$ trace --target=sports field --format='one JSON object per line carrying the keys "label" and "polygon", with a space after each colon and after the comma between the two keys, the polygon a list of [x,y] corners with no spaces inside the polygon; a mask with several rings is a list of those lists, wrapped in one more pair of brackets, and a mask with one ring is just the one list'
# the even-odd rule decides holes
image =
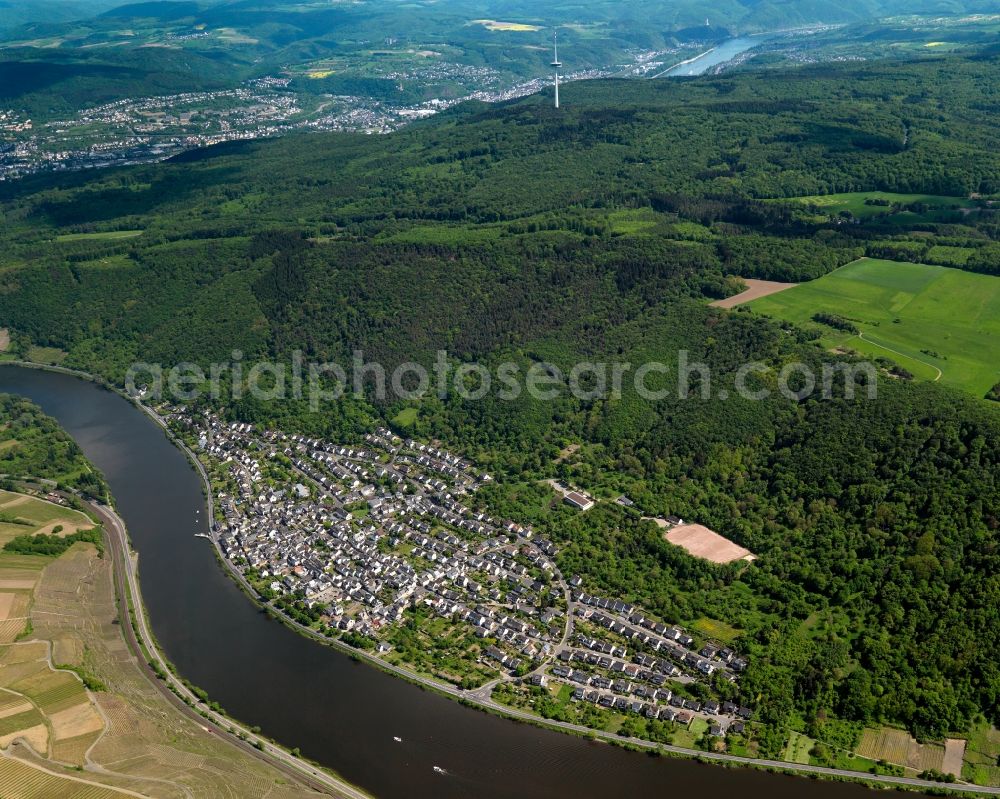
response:
{"label": "sports field", "polygon": [[663,536],[671,543],[684,549],[691,555],[708,560],[714,563],[727,563],[737,560],[752,560],[756,557],[746,549],[716,533],[703,525],[695,524],[676,525]]}
{"label": "sports field", "polygon": [[[918,378],[943,382],[981,398],[1000,378],[1000,278],[945,267],[862,258],[818,279],[749,303],[754,311],[821,331],[821,343],[828,348],[850,349],[870,356],[890,358]],[[851,323],[859,330],[859,334],[838,330],[812,320],[817,313],[834,314]]]}

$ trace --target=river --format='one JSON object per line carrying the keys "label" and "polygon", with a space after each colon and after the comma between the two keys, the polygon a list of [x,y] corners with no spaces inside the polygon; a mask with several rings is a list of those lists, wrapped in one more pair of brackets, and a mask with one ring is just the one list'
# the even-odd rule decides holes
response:
{"label": "river", "polygon": [[[193,536],[208,529],[201,482],[191,465],[154,422],[119,395],[73,376],[6,365],[0,369],[0,391],[28,396],[59,421],[108,480],[138,555],[142,591],[155,635],[166,654],[184,676],[201,687],[235,717],[324,764],[381,799],[442,799],[457,798],[584,799],[588,797],[734,795],[797,799],[807,790],[812,799],[867,799],[875,794],[860,786],[698,764],[690,760],[652,757],[487,715],[356,662],[341,653],[308,640],[261,614],[225,575],[209,542]],[[435,764],[446,770],[446,776],[433,771]]]}
{"label": "river", "polygon": [[664,71],[655,77],[683,77],[701,75],[711,68],[731,60],[741,53],[762,43],[763,39],[746,37],[729,40],[698,56]]}

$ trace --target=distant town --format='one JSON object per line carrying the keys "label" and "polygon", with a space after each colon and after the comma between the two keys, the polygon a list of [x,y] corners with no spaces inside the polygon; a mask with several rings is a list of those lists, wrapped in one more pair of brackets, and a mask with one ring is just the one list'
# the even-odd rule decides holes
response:
{"label": "distant town", "polygon": [[[621,598],[596,595],[580,575],[562,575],[556,545],[518,521],[493,518],[477,508],[476,491],[493,480],[467,460],[434,445],[400,437],[385,428],[374,429],[359,446],[342,444],[224,421],[214,415],[166,407],[163,419],[196,451],[212,483],[215,519],[211,534],[225,560],[252,593],[303,631],[357,648],[418,678],[451,685],[471,699],[493,701],[543,714],[546,702],[560,703],[571,721],[606,730],[613,717],[636,715],[681,729],[697,724],[707,738],[742,734],[754,711],[732,700],[748,660],[734,649],[667,623]],[[555,486],[566,503],[585,513],[595,501],[584,493]],[[660,520],[668,527],[682,520]]]}
{"label": "distant town", "polygon": [[[456,98],[434,98],[410,105],[396,104],[369,97],[353,95],[312,94],[295,90],[292,76],[283,74],[254,79],[234,89],[125,99],[80,110],[64,119],[39,122],[13,110],[0,110],[0,182],[37,173],[120,166],[164,160],[183,151],[230,141],[270,138],[296,131],[338,131],[384,134],[468,100],[499,102],[537,93],[551,83],[551,77],[544,76],[507,85],[496,69],[427,59],[428,63],[418,69],[388,71],[380,76],[406,85],[448,82],[465,87],[467,92]],[[634,63],[570,72],[562,76],[565,81],[589,80],[617,75],[644,76],[664,67],[686,50],[634,52]],[[305,73],[297,75],[320,77],[323,73]]]}

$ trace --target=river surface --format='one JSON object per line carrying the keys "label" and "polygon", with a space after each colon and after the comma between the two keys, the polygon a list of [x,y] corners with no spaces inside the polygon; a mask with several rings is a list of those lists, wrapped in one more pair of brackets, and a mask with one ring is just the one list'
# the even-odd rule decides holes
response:
{"label": "river surface", "polygon": [[678,65],[664,72],[659,76],[672,77],[682,77],[700,75],[715,66],[730,61],[741,53],[761,44],[764,41],[760,38],[737,38],[724,42],[713,49],[683,64]]}
{"label": "river surface", "polygon": [[[779,799],[867,799],[876,794],[859,786],[704,765],[689,760],[652,757],[487,715],[356,662],[341,653],[305,639],[259,612],[222,571],[210,542],[193,536],[208,531],[201,480],[183,455],[152,420],[117,394],[72,376],[12,366],[0,367],[0,391],[28,396],[59,421],[108,480],[138,555],[142,591],[154,632],[166,654],[184,676],[201,687],[235,717],[328,766],[381,799],[563,799],[630,797],[758,796]],[[446,769],[446,776],[434,772],[434,765]]]}

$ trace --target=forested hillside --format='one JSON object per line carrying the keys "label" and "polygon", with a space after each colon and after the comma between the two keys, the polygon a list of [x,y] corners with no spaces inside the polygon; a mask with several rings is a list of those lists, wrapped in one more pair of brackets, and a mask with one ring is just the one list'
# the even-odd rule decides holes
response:
{"label": "forested hillside", "polygon": [[[734,292],[725,275],[788,280],[811,279],[864,254],[934,262],[989,273],[1000,271],[997,214],[989,197],[1000,190],[1000,159],[995,150],[997,57],[814,69],[780,74],[738,75],[687,82],[592,82],[568,86],[565,107],[556,113],[542,96],[498,107],[470,104],[389,137],[297,136],[274,142],[235,143],[190,153],[157,167],[25,181],[1,187],[5,270],[0,306],[8,322],[35,341],[70,350],[70,362],[92,363],[99,352],[115,375],[139,350],[153,357],[203,359],[237,345],[250,355],[302,341],[318,355],[342,353],[357,345],[387,347],[445,343],[471,355],[502,343],[495,320],[503,320],[508,338],[519,343],[558,322],[532,304],[548,304],[567,319],[581,319],[571,303],[593,304],[595,320],[607,319],[610,305],[629,315],[667,293],[717,297]],[[816,204],[834,192],[894,192],[839,207]],[[432,313],[411,300],[424,287],[438,299]],[[324,313],[333,298],[349,298],[351,315]],[[383,314],[394,302],[411,313]]]}
{"label": "forested hillside", "polygon": [[84,18],[93,15],[117,4],[113,0],[100,0],[84,2],[84,0],[32,0],[32,2],[19,2],[15,0],[3,0],[0,4],[0,31],[5,31],[31,22],[44,21],[51,23]]}
{"label": "forested hillside", "polygon": [[[679,349],[712,367],[714,388],[732,389],[735,371],[744,362],[851,360],[816,347],[817,333],[706,304],[741,289],[740,276],[808,281],[866,254],[901,260],[919,258],[995,275],[1000,271],[1000,229],[993,201],[1000,192],[1000,156],[995,149],[1000,59],[983,57],[827,67],[676,82],[596,82],[568,86],[559,112],[544,95],[500,106],[469,104],[388,137],[302,136],[195,151],[162,165],[4,185],[0,317],[21,353],[38,344],[61,350],[69,363],[121,380],[132,360],[211,363],[240,350],[247,361],[261,357],[343,360],[358,348],[371,360],[430,362],[438,348],[463,361],[572,364],[579,359],[676,362]],[[564,544],[563,570],[584,575],[590,588],[632,598],[670,620],[721,619],[741,630],[738,646],[753,656],[742,690],[775,732],[772,750],[788,725],[836,743],[860,722],[884,719],[928,736],[966,728],[978,715],[1000,722],[1000,485],[1000,420],[994,403],[907,379],[883,361],[878,400],[810,397],[804,400],[677,397],[648,402],[627,391],[620,400],[424,399],[399,426],[464,450],[500,476],[489,506],[534,523]],[[665,543],[654,525],[609,502],[582,516],[556,506],[540,480],[557,475],[608,498],[626,492],[646,514],[672,513],[710,524],[761,556],[752,566],[710,566]],[[378,416],[392,421],[407,403],[368,397],[309,412],[304,402],[234,401],[225,410],[235,418],[353,438]],[[572,457],[557,458],[568,443],[581,445]]]}
{"label": "forested hillside", "polygon": [[111,53],[80,49],[56,54],[44,49],[8,47],[0,51],[0,102],[6,108],[15,108],[35,118],[53,119],[80,108],[92,107],[124,98],[226,88],[236,82],[241,74],[235,66],[223,66],[217,61],[195,54],[179,54],[169,50],[155,49],[151,52],[132,50]]}
{"label": "forested hillside", "polygon": [[[580,64],[592,66],[611,53],[660,47],[672,41],[719,39],[726,36],[828,24],[858,23],[897,15],[955,15],[992,12],[990,0],[850,0],[834,5],[808,0],[776,0],[764,3],[751,0],[724,0],[709,7],[694,0],[656,0],[644,3],[597,0],[585,4],[554,0],[542,12],[536,4],[519,0],[454,0],[448,4],[420,3],[402,5],[384,0],[332,5],[321,0],[155,0],[131,3],[69,0],[0,1],[0,32],[20,40],[53,37],[71,46],[109,40],[128,46],[122,32],[137,38],[135,45],[161,40],[165,32],[190,35],[207,30],[200,38],[169,42],[189,50],[231,51],[238,59],[249,54],[271,63],[342,53],[356,42],[376,42],[386,35],[425,45],[461,45],[476,60],[497,64],[504,60],[519,62],[514,69],[523,69],[527,60],[522,53],[509,52],[539,29],[562,25]],[[479,19],[516,22],[514,28],[493,30],[468,24]]]}

